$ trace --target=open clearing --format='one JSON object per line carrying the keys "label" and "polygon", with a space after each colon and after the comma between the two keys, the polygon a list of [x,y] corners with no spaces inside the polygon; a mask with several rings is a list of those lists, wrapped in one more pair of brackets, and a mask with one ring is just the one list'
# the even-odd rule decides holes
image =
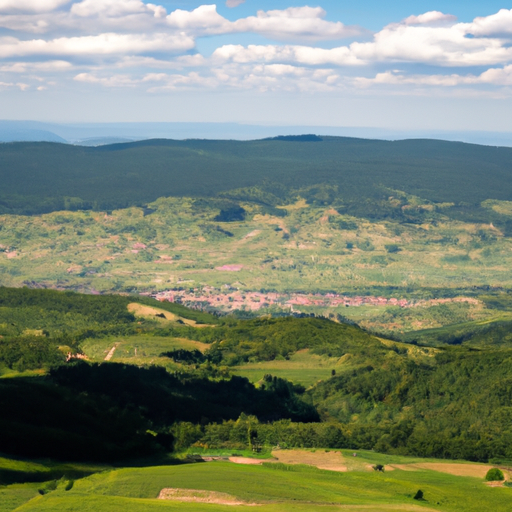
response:
{"label": "open clearing", "polygon": [[146,363],[153,364],[158,362],[166,367],[172,360],[160,357],[161,353],[179,349],[192,350],[198,350],[203,352],[209,348],[208,344],[182,338],[147,336],[142,335],[140,336],[131,336],[119,337],[111,336],[104,338],[94,338],[86,340],[81,347],[83,351],[91,361],[103,361],[114,346],[116,348],[111,357],[110,361],[117,362],[125,362],[133,364],[142,364]]}
{"label": "open clearing", "polygon": [[180,321],[187,325],[193,326],[197,326],[197,323],[193,320],[183,318],[170,312],[163,309],[147,306],[137,303],[130,303],[128,306],[128,311],[132,313],[136,316],[150,318],[161,318],[162,320],[166,320],[175,322]]}
{"label": "open clearing", "polygon": [[329,357],[312,354],[309,349],[299,350],[287,360],[277,360],[246,364],[232,368],[233,373],[247,378],[254,383],[260,381],[265,374],[270,374],[308,387],[322,380],[328,379],[331,375],[333,369],[335,370],[337,366],[343,364],[343,360],[340,358]]}

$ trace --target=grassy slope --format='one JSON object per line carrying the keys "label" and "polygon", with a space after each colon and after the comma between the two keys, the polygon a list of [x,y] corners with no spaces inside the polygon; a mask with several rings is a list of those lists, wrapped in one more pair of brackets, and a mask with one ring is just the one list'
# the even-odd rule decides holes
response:
{"label": "grassy slope", "polygon": [[[344,505],[343,510],[397,510],[480,511],[484,510],[507,511],[512,490],[504,488],[488,488],[478,478],[458,477],[427,470],[414,472],[397,470],[383,473],[356,471],[345,473],[330,472],[302,466],[264,466],[242,466],[220,462],[202,464],[138,469],[124,469],[97,475],[76,482],[72,490],[66,492],[62,488],[43,497],[39,497],[16,510],[23,511],[109,511],[189,510],[193,511],[212,510],[231,510],[227,506],[209,504],[166,502],[154,500],[162,488],[171,487],[217,491],[227,493],[248,502],[262,503],[261,510],[308,510],[322,506],[322,510],[338,510],[337,505]],[[420,487],[425,493],[426,502],[416,502],[411,498]]]}

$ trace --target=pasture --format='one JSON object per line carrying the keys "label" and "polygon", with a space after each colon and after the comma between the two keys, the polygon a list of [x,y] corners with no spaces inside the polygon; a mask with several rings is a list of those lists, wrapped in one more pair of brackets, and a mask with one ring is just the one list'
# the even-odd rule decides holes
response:
{"label": "pasture", "polygon": [[[48,512],[97,511],[102,512],[180,510],[220,512],[248,506],[256,506],[263,512],[320,510],[324,511],[369,512],[385,510],[418,512],[423,511],[481,511],[509,512],[512,498],[512,489],[507,487],[488,487],[480,474],[486,467],[479,465],[439,461],[422,462],[418,459],[382,455],[370,452],[358,452],[355,458],[351,451],[333,452],[322,450],[302,452],[295,450],[288,452],[282,451],[281,457],[292,463],[272,462],[245,465],[221,461],[154,467],[116,469],[95,474],[74,482],[73,488],[66,490],[65,481],[58,484],[56,490],[42,496],[38,495],[15,509],[2,508],[2,512]],[[10,503],[21,500],[21,488],[28,499],[34,487],[9,486],[1,490],[4,496],[12,496]],[[323,457],[331,462],[337,458],[342,464],[342,471],[321,469],[308,464],[320,465]],[[382,472],[374,471],[370,466],[384,462],[395,467]],[[412,499],[420,488],[424,494],[424,500]],[[453,467],[470,468],[457,474]],[[482,468],[477,475],[474,471],[475,465]],[[451,471],[444,471],[444,466],[449,467]]]}
{"label": "pasture", "polygon": [[82,349],[85,355],[92,361],[100,362],[104,361],[114,346],[115,348],[109,360],[115,362],[134,364],[158,364],[163,366],[167,366],[172,363],[170,359],[159,356],[164,352],[180,349],[205,351],[209,346],[208,344],[182,338],[177,338],[171,337],[139,335],[140,336],[110,336],[103,338],[94,338],[86,340],[83,344]]}
{"label": "pasture", "polygon": [[251,382],[256,383],[263,379],[265,374],[271,374],[274,376],[289,380],[296,384],[300,384],[306,387],[311,386],[321,380],[325,380],[331,377],[333,371],[340,362],[339,358],[328,357],[312,354],[308,349],[298,351],[287,360],[283,358],[280,360],[266,361],[254,363],[250,363],[232,368],[232,373],[248,378]]}

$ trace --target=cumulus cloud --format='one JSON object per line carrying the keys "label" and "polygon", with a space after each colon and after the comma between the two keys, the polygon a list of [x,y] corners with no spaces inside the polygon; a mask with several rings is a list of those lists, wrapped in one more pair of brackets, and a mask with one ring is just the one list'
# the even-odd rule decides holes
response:
{"label": "cumulus cloud", "polygon": [[509,35],[512,35],[512,10],[502,9],[498,13],[485,17],[478,17],[471,23],[467,25],[467,31],[475,36],[483,37]]}
{"label": "cumulus cloud", "polygon": [[14,13],[21,12],[38,13],[51,11],[70,2],[72,0],[0,0],[0,12],[5,13]]}
{"label": "cumulus cloud", "polygon": [[449,23],[454,22],[457,20],[456,16],[448,14],[445,14],[439,11],[430,11],[419,15],[412,15],[403,20],[403,23],[407,25],[417,25]]}
{"label": "cumulus cloud", "polygon": [[224,45],[214,51],[212,58],[214,62],[230,61],[238,63],[261,62],[290,62],[315,66],[324,64],[344,66],[362,64],[351,52],[349,48],[345,47],[330,49],[317,48],[305,46],[292,46],[288,45],[284,46],[272,45],[250,45],[246,47],[239,45]]}
{"label": "cumulus cloud", "polygon": [[191,11],[177,9],[167,16],[167,22],[170,27],[182,30],[191,31],[196,34],[219,34],[232,32],[232,23],[217,13],[216,5],[203,5]]}
{"label": "cumulus cloud", "polygon": [[224,34],[242,32],[256,33],[279,40],[295,39],[310,40],[327,40],[340,39],[359,35],[362,31],[359,27],[346,26],[340,22],[331,22],[324,19],[326,12],[321,8],[302,7],[283,9],[285,10],[258,11],[257,15],[239,19],[232,22],[217,13],[216,5],[203,5],[191,11],[177,9],[167,16],[169,26],[183,30],[193,31],[197,35]]}
{"label": "cumulus cloud", "polygon": [[164,7],[153,4],[146,4],[140,0],[83,0],[82,2],[73,4],[71,9],[71,13],[82,17],[103,16],[118,17],[130,14],[151,13],[158,18],[163,18],[167,14]]}
{"label": "cumulus cloud", "polygon": [[[109,87],[143,87],[154,92],[184,88],[217,87],[252,88],[260,90],[277,90],[326,91],[342,87],[456,87],[477,88],[506,87],[512,84],[512,10],[503,9],[489,16],[476,18],[471,23],[459,23],[454,15],[436,11],[415,14],[386,26],[373,34],[361,28],[326,19],[326,11],[320,7],[303,6],[258,11],[253,15],[232,21],[218,14],[216,4],[202,5],[191,10],[177,9],[169,12],[155,0],[152,4],[139,0],[0,0],[0,27],[4,28],[0,37],[1,79],[6,84],[11,82],[9,73],[18,73],[22,83],[37,79],[36,74],[50,74],[80,83]],[[236,34],[258,34],[269,41],[254,45],[231,44],[218,46],[210,55],[202,55],[196,48],[197,38],[230,35],[236,42]],[[419,75],[410,71],[425,63],[433,70],[431,74]],[[239,6],[243,0],[226,0],[227,7]],[[315,41],[335,41],[327,49]],[[352,78],[358,68],[367,70],[358,78]],[[476,66],[489,69],[475,71]]]}
{"label": "cumulus cloud", "polygon": [[442,66],[468,66],[489,65],[506,62],[512,58],[511,49],[500,40],[487,38],[467,38],[467,27],[463,24],[457,24],[447,27],[439,27],[408,25],[389,25],[376,34],[373,41],[363,43],[355,42],[350,45],[350,49],[357,58],[370,62],[398,61],[403,62],[424,63]]}
{"label": "cumulus cloud", "polygon": [[144,34],[125,34],[107,33],[94,36],[68,37],[63,37],[47,41],[42,39],[32,40],[20,40],[13,37],[0,37],[0,57],[5,58],[19,56],[52,56],[56,55],[89,57],[101,55],[122,54],[130,53],[135,55],[154,52],[165,52],[184,51],[193,48],[195,44],[193,39],[185,35],[155,34],[148,35]]}
{"label": "cumulus cloud", "polygon": [[237,31],[258,33],[274,39],[283,40],[294,38],[306,40],[327,40],[348,38],[361,34],[362,30],[358,27],[346,26],[340,22],[331,22],[324,19],[326,12],[320,7],[307,7],[292,7],[282,10],[258,11],[257,15],[237,20],[232,24]]}

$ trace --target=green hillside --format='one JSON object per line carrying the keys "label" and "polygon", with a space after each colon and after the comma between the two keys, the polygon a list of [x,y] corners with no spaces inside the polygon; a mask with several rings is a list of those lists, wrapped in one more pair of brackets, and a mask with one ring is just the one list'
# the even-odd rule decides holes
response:
{"label": "green hillside", "polygon": [[[235,504],[256,504],[264,510],[307,510],[342,506],[344,510],[466,510],[508,510],[508,481],[493,488],[483,485],[487,470],[498,465],[509,480],[512,455],[512,350],[497,344],[432,348],[379,338],[355,326],[314,317],[237,319],[231,316],[220,318],[143,298],[138,302],[131,296],[85,295],[60,291],[0,288],[0,302],[0,511],[145,510],[159,509],[223,510]],[[259,457],[258,466],[227,463],[228,456]],[[488,296],[486,300],[508,307],[507,296]],[[224,462],[195,463],[204,457],[224,458]],[[246,457],[232,461],[247,463]]]}
{"label": "green hillside", "polygon": [[[399,189],[435,202],[452,202],[460,205],[452,214],[467,217],[474,206],[487,199],[509,200],[512,196],[511,173],[512,149],[430,140],[381,141],[334,137],[325,137],[318,141],[263,140],[246,142],[194,140],[183,141],[155,140],[90,148],[51,143],[12,143],[0,145],[0,179],[2,183],[1,206],[4,213],[38,213],[56,210],[81,208],[110,209],[145,204],[163,196],[214,196],[224,192],[258,186],[264,191],[256,194],[259,200],[268,203],[281,202],[301,189],[308,189],[305,194],[314,202],[331,203],[336,200],[352,210],[382,215],[375,200],[385,200],[390,194],[389,189]],[[256,193],[245,190],[240,195],[245,198]],[[484,213],[479,210],[470,214],[480,216]]]}
{"label": "green hillside", "polygon": [[[0,348],[0,368],[5,375],[0,381],[0,405],[4,414],[0,420],[0,449],[15,455],[65,457],[67,446],[51,441],[59,437],[73,443],[84,437],[73,457],[103,461],[158,453],[173,446],[182,450],[193,445],[232,449],[249,449],[252,442],[247,433],[249,429],[263,446],[316,447],[374,449],[382,452],[484,461],[497,458],[512,461],[512,434],[510,416],[512,369],[512,349],[493,345],[429,348],[381,339],[357,327],[320,318],[262,318],[242,321],[231,317],[216,319],[217,324],[186,324],[179,317],[133,316],[127,311],[133,304],[130,297],[80,295],[53,291],[4,289],[2,312],[17,311],[16,322],[4,322]],[[80,357],[66,362],[67,352]],[[88,318],[91,323],[89,330],[82,327]],[[116,424],[116,434],[107,426]]]}
{"label": "green hillside", "polygon": [[[442,465],[433,466],[439,470],[423,469],[408,461],[390,458],[388,462],[397,464],[403,468],[383,473],[362,467],[346,472],[328,471],[305,465],[265,464],[261,466],[243,466],[226,462],[214,462],[176,466],[120,469],[100,474],[75,482],[71,489],[66,490],[67,481],[58,482],[56,489],[34,498],[15,510],[19,512],[43,512],[86,511],[119,512],[127,510],[135,512],[183,510],[193,512],[213,511],[220,512],[253,505],[263,512],[277,512],[321,510],[327,512],[342,511],[353,512],[375,512],[384,510],[411,512],[461,511],[478,512],[488,510],[508,512],[512,490],[506,487],[492,488],[485,486],[482,477],[470,476],[454,476],[442,471]],[[382,461],[378,454],[358,453],[368,466]],[[419,500],[413,498],[421,488],[424,498]],[[338,454],[340,461],[350,457],[349,453]],[[164,489],[168,490],[166,499],[158,497]]]}

